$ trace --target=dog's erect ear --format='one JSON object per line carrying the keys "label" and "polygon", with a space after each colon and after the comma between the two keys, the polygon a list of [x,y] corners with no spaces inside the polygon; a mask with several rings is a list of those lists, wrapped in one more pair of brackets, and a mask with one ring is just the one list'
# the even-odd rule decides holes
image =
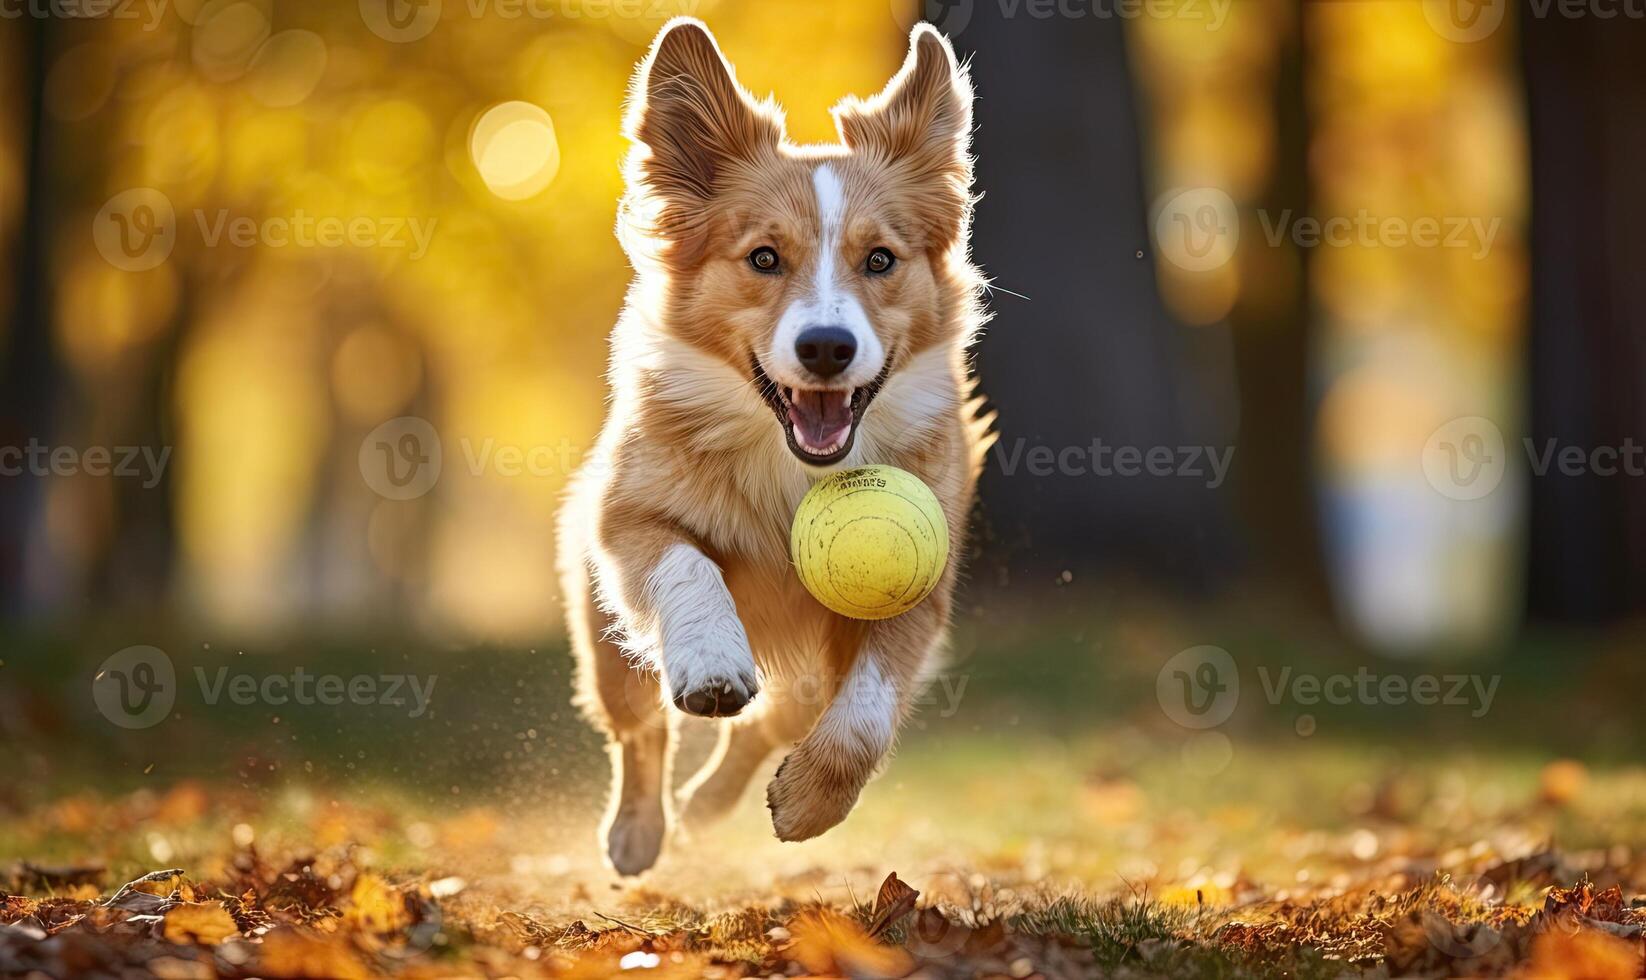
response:
{"label": "dog's erect ear", "polygon": [[882,92],[870,99],[847,98],[833,110],[842,140],[855,151],[873,154],[900,165],[914,192],[933,195],[932,205],[949,217],[957,234],[969,216],[972,164],[969,150],[973,93],[966,71],[958,64],[949,42],[934,28],[922,22],[913,29],[905,63]]}
{"label": "dog's erect ear", "polygon": [[774,149],[782,139],[782,121],[773,106],[756,103],[739,85],[707,27],[696,19],[681,17],[670,21],[660,32],[634,77],[626,119],[626,133],[650,152],[639,157],[629,175],[666,199],[686,203],[702,203],[712,198],[717,182],[729,169]]}

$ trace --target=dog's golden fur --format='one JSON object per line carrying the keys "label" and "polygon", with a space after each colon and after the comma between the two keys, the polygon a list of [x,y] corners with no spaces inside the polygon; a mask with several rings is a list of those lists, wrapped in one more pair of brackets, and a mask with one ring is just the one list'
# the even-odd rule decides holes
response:
{"label": "dog's golden fur", "polygon": [[[944,637],[956,576],[956,561],[924,604],[878,623],[850,620],[827,611],[802,588],[788,561],[788,528],[797,503],[823,469],[796,458],[752,365],[783,373],[771,360],[774,325],[808,285],[830,246],[849,269],[875,247],[897,255],[896,275],[844,277],[885,355],[882,387],[863,411],[842,466],[881,462],[909,470],[929,484],[942,503],[959,556],[987,428],[969,395],[967,351],[981,322],[979,274],[969,261],[971,89],[946,40],[926,26],[915,29],[904,66],[880,95],[836,107],[839,145],[799,147],[786,141],[781,113],[744,92],[705,26],[684,17],[666,25],[635,75],[625,129],[634,142],[618,230],[637,273],[611,343],[611,407],[596,449],[572,485],[560,519],[560,556],[583,709],[609,737],[615,782],[602,837],[614,868],[634,874],[654,864],[669,822],[670,700],[698,707],[754,699],[735,721],[725,720],[715,756],[681,793],[681,817],[689,826],[726,813],[767,755],[797,742],[767,789],[775,832],[785,841],[812,838],[843,820],[884,755]],[[776,249],[790,275],[759,275],[745,259],[762,244]],[[842,194],[842,214],[824,215],[816,170],[825,165]]]}

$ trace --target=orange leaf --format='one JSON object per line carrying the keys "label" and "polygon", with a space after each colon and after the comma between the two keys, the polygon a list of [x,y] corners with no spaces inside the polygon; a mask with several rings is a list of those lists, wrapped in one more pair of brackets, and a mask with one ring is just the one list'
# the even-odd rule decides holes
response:
{"label": "orange leaf", "polygon": [[1642,959],[1639,945],[1597,930],[1585,929],[1571,933],[1557,928],[1540,934],[1534,942],[1530,957],[1518,975],[1541,980],[1633,980],[1641,975]]}
{"label": "orange leaf", "polygon": [[869,937],[877,938],[914,908],[920,893],[899,879],[896,873],[892,872],[886,878],[879,889],[874,908],[874,914],[868,930]]}
{"label": "orange leaf", "polygon": [[345,916],[350,925],[364,932],[382,934],[396,932],[411,923],[404,896],[390,886],[379,876],[363,872],[357,877],[350,894]]}
{"label": "orange leaf", "polygon": [[333,980],[358,980],[367,976],[364,966],[341,942],[321,940],[291,928],[271,930],[264,938],[257,958],[257,973],[263,976],[289,978],[329,978]]}
{"label": "orange leaf", "polygon": [[834,976],[894,978],[906,976],[915,967],[912,959],[903,949],[878,944],[855,922],[832,910],[821,909],[801,914],[790,926],[794,941],[787,951],[811,973]]}
{"label": "orange leaf", "polygon": [[216,945],[239,933],[238,926],[220,901],[194,904],[180,904],[167,911],[164,918],[164,937],[169,942],[182,944],[186,943]]}

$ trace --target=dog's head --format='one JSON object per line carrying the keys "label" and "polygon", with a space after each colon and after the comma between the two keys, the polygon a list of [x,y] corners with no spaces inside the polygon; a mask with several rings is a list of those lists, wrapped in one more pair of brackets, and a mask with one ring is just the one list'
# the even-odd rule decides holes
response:
{"label": "dog's head", "polygon": [[[688,345],[735,371],[770,406],[794,456],[819,467],[844,460],[875,397],[897,372],[925,352],[959,350],[971,338],[977,279],[965,257],[971,204],[971,88],[947,41],[925,24],[914,29],[905,63],[883,92],[867,100],[848,98],[834,109],[840,144],[802,147],[787,142],[780,110],[744,91],[704,24],[684,17],[665,26],[635,76],[626,125],[635,148],[629,162],[622,234],[637,268],[651,269],[663,280],[658,323],[670,342]],[[808,55],[796,51],[800,71]]]}

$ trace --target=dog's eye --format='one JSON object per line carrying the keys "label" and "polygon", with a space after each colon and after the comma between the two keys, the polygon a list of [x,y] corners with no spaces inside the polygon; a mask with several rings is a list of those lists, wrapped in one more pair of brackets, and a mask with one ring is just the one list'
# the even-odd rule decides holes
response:
{"label": "dog's eye", "polygon": [[890,251],[882,247],[874,249],[867,259],[866,268],[869,273],[875,275],[882,275],[890,271],[895,263],[895,258]]}
{"label": "dog's eye", "polygon": [[770,274],[778,272],[780,263],[778,254],[772,247],[762,246],[749,254],[748,259],[751,266],[758,272]]}

